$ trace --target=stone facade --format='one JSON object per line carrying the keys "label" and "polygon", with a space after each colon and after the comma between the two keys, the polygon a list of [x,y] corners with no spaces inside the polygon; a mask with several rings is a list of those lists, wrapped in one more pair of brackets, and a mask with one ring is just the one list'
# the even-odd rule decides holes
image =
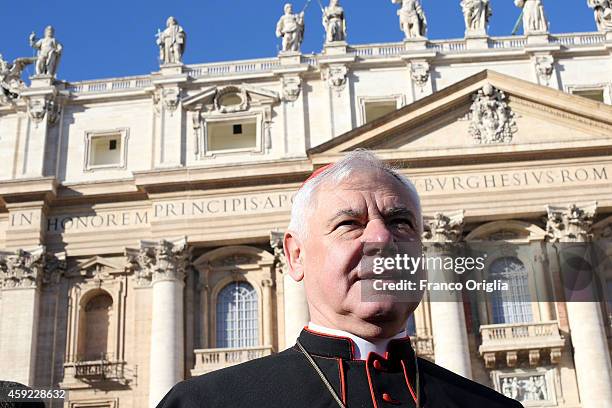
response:
{"label": "stone facade", "polygon": [[[173,384],[183,379],[289,347],[308,318],[303,288],[285,274],[280,235],[288,223],[292,196],[312,170],[337,159],[346,151],[364,146],[396,165],[418,186],[432,242],[506,240],[521,246],[519,257],[530,272],[529,290],[536,294],[543,279],[554,279],[555,267],[541,250],[541,244],[612,237],[612,38],[604,32],[504,37],[475,36],[452,40],[409,39],[400,44],[356,45],[330,41],[319,56],[286,51],[276,58],[198,65],[164,64],[157,73],[145,76],[70,83],[39,76],[17,98],[0,106],[0,331],[0,363],[3,378],[38,386],[55,386],[71,390],[66,406],[146,407],[154,405]],[[532,406],[599,407],[612,400],[610,360],[610,311],[604,303],[531,302],[531,322],[496,324],[487,302],[430,303],[425,300],[415,313],[414,343],[419,354]],[[220,346],[221,314],[217,309],[229,284],[241,289],[252,311],[251,344]],[[602,103],[571,94],[595,95]]]}

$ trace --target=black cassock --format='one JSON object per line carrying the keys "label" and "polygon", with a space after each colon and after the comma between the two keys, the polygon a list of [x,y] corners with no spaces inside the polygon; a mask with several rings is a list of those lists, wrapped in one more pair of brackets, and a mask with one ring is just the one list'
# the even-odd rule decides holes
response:
{"label": "black cassock", "polygon": [[[522,408],[521,404],[487,387],[466,379],[419,357],[416,362],[409,338],[390,340],[385,357],[370,352],[366,360],[354,360],[354,343],[347,338],[321,334],[304,329],[298,339],[347,408],[367,408],[416,407],[416,367],[418,366],[419,399],[421,408],[496,408],[507,407]],[[278,354],[254,360],[183,381],[172,388],[159,404],[157,408],[218,408],[222,407],[285,408],[338,408],[338,404],[315,369],[297,345]]]}

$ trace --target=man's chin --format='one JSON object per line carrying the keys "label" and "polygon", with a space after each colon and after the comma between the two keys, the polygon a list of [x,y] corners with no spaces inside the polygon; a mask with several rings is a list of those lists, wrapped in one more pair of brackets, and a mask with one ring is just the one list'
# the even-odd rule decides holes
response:
{"label": "man's chin", "polygon": [[390,299],[384,300],[378,300],[380,301],[364,302],[360,303],[354,314],[357,317],[366,322],[378,325],[383,324],[381,325],[392,323],[402,319],[403,311],[402,305]]}

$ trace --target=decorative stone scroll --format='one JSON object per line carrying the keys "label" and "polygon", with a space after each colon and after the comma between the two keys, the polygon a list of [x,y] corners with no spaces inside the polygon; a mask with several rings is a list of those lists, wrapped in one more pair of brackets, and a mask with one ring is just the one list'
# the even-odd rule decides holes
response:
{"label": "decorative stone scroll", "polygon": [[420,89],[422,92],[429,79],[430,75],[430,66],[428,62],[416,62],[410,64],[410,68],[411,78],[414,82]]}
{"label": "decorative stone scroll", "polygon": [[157,88],[153,94],[153,100],[156,112],[159,114],[162,110],[162,108],[172,113],[177,109],[180,103],[181,99],[181,90],[178,88]]}
{"label": "decorative stone scroll", "polygon": [[128,247],[125,252],[128,259],[129,268],[133,271],[138,285],[142,286],[146,286],[158,280],[183,280],[185,276],[185,271],[189,259],[190,251],[187,245],[187,239],[183,237],[178,239],[170,240],[150,241],[146,240],[140,241],[140,248],[133,249]]}
{"label": "decorative stone scroll", "polygon": [[27,110],[30,117],[36,125],[40,124],[47,117],[47,123],[51,125],[55,124],[61,112],[61,106],[55,98],[50,97],[48,98],[37,98],[29,99],[27,103]]}
{"label": "decorative stone scroll", "polygon": [[322,70],[322,74],[323,80],[325,80],[330,88],[340,93],[346,85],[347,81],[348,70],[347,66],[343,65],[330,65]]}
{"label": "decorative stone scroll", "polygon": [[283,100],[289,102],[295,102],[299,97],[301,91],[302,85],[301,78],[297,77],[282,77],[282,90]]}
{"label": "decorative stone scroll", "polygon": [[537,74],[541,84],[548,86],[551,78],[554,71],[554,58],[551,56],[537,56],[535,62],[535,66]]}

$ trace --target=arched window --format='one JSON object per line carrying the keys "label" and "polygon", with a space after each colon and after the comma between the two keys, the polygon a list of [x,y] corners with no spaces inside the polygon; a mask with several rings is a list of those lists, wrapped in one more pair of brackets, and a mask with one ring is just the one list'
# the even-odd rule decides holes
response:
{"label": "arched window", "polygon": [[490,265],[489,272],[489,280],[499,280],[508,284],[510,290],[504,291],[494,291],[491,296],[493,321],[494,324],[511,323],[525,323],[533,321],[530,291],[529,290],[528,273],[523,263],[518,259],[514,257],[504,257],[496,260]]}
{"label": "arched window", "polygon": [[217,301],[216,316],[216,345],[220,348],[234,348],[256,346],[259,344],[259,324],[258,317],[259,315],[257,293],[253,287],[248,283],[244,282],[233,282],[224,287],[219,293]]}
{"label": "arched window", "polygon": [[88,361],[97,360],[108,357],[108,346],[110,319],[113,303],[111,296],[105,293],[94,296],[90,299],[85,306],[84,310],[85,316],[85,323],[81,335],[84,340],[84,347],[83,358]]}

